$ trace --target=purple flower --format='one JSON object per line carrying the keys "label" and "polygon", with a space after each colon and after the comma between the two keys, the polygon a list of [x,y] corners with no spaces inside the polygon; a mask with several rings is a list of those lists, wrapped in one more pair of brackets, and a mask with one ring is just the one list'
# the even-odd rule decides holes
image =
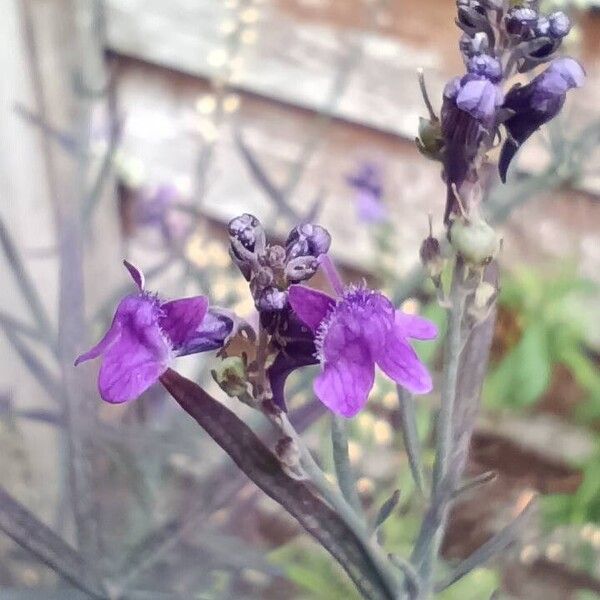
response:
{"label": "purple flower", "polygon": [[410,345],[408,339],[434,339],[437,335],[437,329],[433,323],[421,317],[409,315],[395,309],[391,302],[380,293],[361,287],[348,287],[337,300],[321,292],[303,286],[295,285],[289,289],[289,301],[293,310],[315,335],[317,356],[323,367],[323,371],[315,380],[314,387],[316,395],[331,410],[346,417],[352,417],[364,406],[374,382],[376,364],[393,380],[414,393],[421,394],[428,393],[432,388],[431,376]]}
{"label": "purple flower", "polygon": [[383,187],[380,169],[374,164],[366,162],[362,165],[356,173],[348,175],[346,178],[347,183],[356,191],[356,203],[357,213],[360,220],[366,223],[379,223],[386,219],[387,211],[385,206],[382,200],[383,196]]}
{"label": "purple flower", "polygon": [[98,388],[102,398],[109,403],[121,403],[136,398],[153,384],[167,369],[174,357],[215,349],[223,345],[233,329],[233,318],[214,310],[209,313],[207,297],[199,296],[163,302],[156,296],[145,291],[143,273],[129,262],[123,261],[138,288],[138,293],[129,295],[120,301],[109,329],[102,339],[93,348],[76,358],[75,365],[102,356],[102,362],[98,379]]}
{"label": "purple flower", "polygon": [[444,90],[441,118],[442,135],[444,142],[444,178],[448,185],[448,193],[445,217],[445,223],[455,210],[455,198],[450,188],[450,184],[455,184],[459,189],[466,180],[478,177],[474,171],[475,160],[483,143],[491,138],[495,129],[498,111],[503,101],[502,91],[498,84],[502,71],[500,64],[492,57],[482,55],[471,58],[468,62],[469,73],[461,77],[456,77],[448,82]]}
{"label": "purple flower", "polygon": [[579,63],[572,58],[564,57],[553,61],[546,70],[536,77],[528,84],[524,86],[515,86],[507,93],[503,108],[510,110],[512,115],[503,123],[510,136],[503,145],[499,162],[500,177],[505,181],[508,168],[514,156],[523,143],[541,126],[555,117],[563,107],[566,97],[566,93],[570,89],[582,86],[585,80],[585,72]]}

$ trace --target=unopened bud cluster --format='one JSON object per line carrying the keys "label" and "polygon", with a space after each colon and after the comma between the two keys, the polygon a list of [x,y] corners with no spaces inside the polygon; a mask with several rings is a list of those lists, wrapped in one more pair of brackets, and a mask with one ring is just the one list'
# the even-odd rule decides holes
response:
{"label": "unopened bud cluster", "polygon": [[257,218],[249,214],[244,214],[230,221],[228,228],[230,239],[230,255],[250,285],[250,289],[257,309],[260,313],[281,310],[287,305],[287,289],[292,284],[308,280],[314,275],[318,268],[320,256],[328,251],[331,241],[329,233],[321,226],[307,223],[294,227],[290,232],[284,246],[267,243],[264,228]]}

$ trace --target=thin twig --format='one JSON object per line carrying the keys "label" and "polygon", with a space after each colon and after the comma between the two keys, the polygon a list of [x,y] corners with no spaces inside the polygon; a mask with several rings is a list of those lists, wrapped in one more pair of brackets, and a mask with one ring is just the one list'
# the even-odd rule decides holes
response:
{"label": "thin twig", "polygon": [[56,334],[41,299],[37,289],[21,257],[16,245],[3,220],[0,217],[0,243],[16,281],[35,321],[37,325],[38,329],[46,344],[55,351],[56,347]]}

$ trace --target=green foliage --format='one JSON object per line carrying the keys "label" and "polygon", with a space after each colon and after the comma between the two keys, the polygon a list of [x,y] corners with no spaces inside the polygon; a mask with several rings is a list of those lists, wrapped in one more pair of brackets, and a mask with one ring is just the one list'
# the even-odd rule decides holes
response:
{"label": "green foliage", "polygon": [[579,524],[590,522],[600,522],[600,448],[594,453],[583,466],[583,481],[577,492],[573,495],[560,494],[544,497],[542,505],[547,524],[556,525],[564,523]]}
{"label": "green foliage", "polygon": [[[497,409],[522,410],[535,404],[550,384],[554,369],[559,365],[566,367],[578,385],[587,394],[573,416],[583,424],[589,424],[592,420],[600,418],[600,373],[589,354],[589,325],[594,323],[594,313],[588,307],[591,294],[597,290],[593,284],[578,277],[574,269],[566,270],[551,278],[531,271],[522,271],[506,278],[499,300],[501,306],[509,311],[522,331],[519,340],[491,371],[484,384],[484,399],[488,408]],[[551,528],[564,523],[577,524],[600,521],[600,439],[598,449],[582,466],[584,481],[575,495],[558,494],[541,498],[546,527]]]}
{"label": "green foliage", "polygon": [[488,568],[477,568],[444,591],[436,595],[436,599],[441,600],[480,600],[490,598],[500,584],[498,575],[496,571]]}
{"label": "green foliage", "polygon": [[343,573],[339,567],[320,546],[310,543],[292,543],[278,549],[270,554],[271,561],[281,567],[285,572],[288,578],[297,586],[301,593],[297,598],[301,600],[316,600],[324,597],[330,600],[360,600],[360,595],[347,576]]}
{"label": "green foliage", "polygon": [[484,386],[484,399],[488,407],[496,409],[506,408],[520,409],[533,405],[548,388],[555,365],[562,364],[568,367],[579,384],[590,395],[586,404],[586,414],[600,413],[600,376],[586,352],[588,337],[587,323],[593,318],[590,310],[586,311],[584,300],[596,289],[591,283],[576,276],[573,269],[551,277],[524,270],[506,279],[499,300],[500,304],[510,312],[522,330],[520,339],[491,371]]}

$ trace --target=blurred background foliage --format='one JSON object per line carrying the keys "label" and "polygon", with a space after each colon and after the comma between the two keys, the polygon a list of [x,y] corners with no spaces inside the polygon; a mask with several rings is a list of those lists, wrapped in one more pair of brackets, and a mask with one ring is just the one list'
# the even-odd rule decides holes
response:
{"label": "blurred background foliage", "polygon": [[[335,112],[348,81],[360,80],[370,63],[354,49],[333,71],[334,86],[319,111],[269,97],[265,105],[230,81],[239,67],[237,59],[263,39],[277,58],[277,27],[266,33],[257,26],[264,4],[314,46],[295,46],[283,81],[296,81],[298,64],[315,73],[334,53],[327,44],[342,30],[342,49],[366,26],[357,16],[367,9],[377,40],[368,42],[405,69],[364,86],[383,97],[386,93],[409,117],[416,110],[407,93],[417,60],[433,62],[437,88],[462,65],[444,63],[458,37],[449,15],[445,24],[434,20],[454,3],[354,2],[355,12],[342,1],[227,2],[207,11],[209,18],[225,7],[241,26],[230,32],[232,19],[217,23],[234,49],[230,63],[218,62],[223,54],[207,53],[213,76],[186,78],[154,56],[131,59],[106,39],[120,104],[119,114],[87,125],[95,134],[89,158],[107,167],[83,197],[82,237],[96,253],[91,269],[96,280],[86,314],[90,340],[97,338],[111,318],[116,301],[130,291],[117,260],[122,254],[142,260],[149,287],[169,296],[203,292],[215,303],[251,317],[253,305],[244,281],[229,263],[222,210],[261,210],[277,238],[298,218],[316,210],[331,229],[347,279],[373,281],[401,301],[406,311],[419,311],[440,325],[439,342],[418,345],[418,352],[437,371],[445,317],[416,264],[418,244],[427,232],[427,211],[441,208],[438,165],[422,167],[409,135],[381,131],[371,122],[346,124],[347,114]],[[598,175],[597,154],[600,126],[594,106],[598,88],[598,18],[583,12],[570,44],[586,53],[590,82],[576,113],[568,112],[539,137],[533,164],[526,155],[506,187],[492,187],[486,204],[489,218],[504,228],[503,273],[492,363],[484,386],[482,424],[473,454],[472,475],[497,470],[497,481],[473,490],[465,507],[457,509],[445,556],[451,566],[502,526],[501,518],[478,512],[489,505],[492,515],[511,513],[531,490],[540,494],[541,517],[507,553],[487,568],[478,568],[438,596],[446,600],[488,600],[498,587],[506,597],[553,600],[551,586],[561,600],[598,598],[600,571],[600,343],[598,272],[598,195],[583,184]],[[102,539],[102,561],[131,598],[255,598],[346,599],[357,594],[328,556],[241,477],[212,443],[155,388],[137,402],[121,408],[101,406],[93,427],[95,498]],[[9,198],[14,204],[2,211],[3,282],[17,293],[7,293],[0,314],[7,359],[0,390],[0,480],[20,501],[70,541],[74,536],[69,499],[68,423],[60,409],[65,384],[57,350],[54,286],[45,279],[56,267],[57,243],[40,249],[39,199],[24,217],[11,214],[22,198]],[[424,507],[401,442],[396,389],[381,377],[366,410],[351,423],[350,459],[358,477],[359,493],[372,519],[395,490],[400,490],[400,502],[377,532],[399,555],[408,556]],[[1,599],[81,598],[28,553],[3,537],[0,541]],[[311,405],[311,368],[290,378],[288,392],[292,413],[329,472],[333,472],[327,419]],[[12,96],[5,113],[31,133],[45,133],[53,144],[50,155],[72,151],[72,139],[16,107]],[[380,166],[382,191],[376,198],[359,197],[348,184],[348,173],[360,169],[366,159]],[[417,406],[417,424],[427,470],[434,463],[431,445],[437,398],[425,398]],[[216,394],[207,358],[187,357],[177,365]],[[156,48],[173,49],[176,39],[161,6],[147,30],[166,32]],[[37,6],[37,27],[28,34],[41,45],[54,26],[45,13],[52,3]],[[269,428],[246,407],[234,408],[268,440]],[[89,389],[76,392],[98,405],[89,370]],[[551,4],[581,10],[595,5],[581,1]],[[121,119],[124,127],[114,140],[108,134]],[[52,54],[43,59],[50,65],[48,81],[54,81]],[[241,182],[241,187],[218,189],[223,182]],[[24,34],[11,32],[13,44],[20,45]],[[17,173],[6,168],[6,181],[17,181]],[[402,82],[390,91],[386,86],[395,76]],[[393,51],[389,39],[409,45]],[[189,161],[185,178],[176,168]],[[182,28],[187,20],[186,12],[176,16]],[[442,56],[438,64],[429,58],[432,51]],[[427,31],[426,40],[414,38],[417,31]],[[366,100],[368,117],[378,113]],[[153,71],[143,60],[162,64]],[[558,583],[545,568],[563,577]],[[133,4],[112,2],[119,9]],[[219,198],[207,198],[215,187]],[[545,444],[528,445],[541,437]]]}

